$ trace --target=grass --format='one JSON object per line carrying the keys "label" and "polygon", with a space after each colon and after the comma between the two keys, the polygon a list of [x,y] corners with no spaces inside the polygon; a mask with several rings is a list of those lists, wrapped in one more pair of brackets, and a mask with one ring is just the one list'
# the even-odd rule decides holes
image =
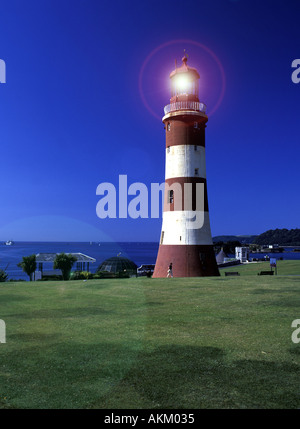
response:
{"label": "grass", "polygon": [[269,263],[253,264],[229,268],[242,274],[237,277],[224,277],[224,269],[219,278],[159,279],[144,278],[20,283],[0,283],[0,318],[6,322],[6,344],[0,344],[0,408],[122,408],[170,409],[233,408],[300,408],[300,344],[291,342],[292,320],[300,318],[300,261],[278,261],[278,276],[256,276],[259,271],[269,269]]}
{"label": "grass", "polygon": [[[257,262],[255,263],[249,263],[233,266],[222,268],[220,269],[220,273],[223,277],[225,272],[232,271],[238,272],[242,275],[257,275],[261,271],[271,271],[270,262]],[[277,260],[277,276],[300,276],[300,260]],[[275,268],[272,268],[272,271],[275,271]]]}

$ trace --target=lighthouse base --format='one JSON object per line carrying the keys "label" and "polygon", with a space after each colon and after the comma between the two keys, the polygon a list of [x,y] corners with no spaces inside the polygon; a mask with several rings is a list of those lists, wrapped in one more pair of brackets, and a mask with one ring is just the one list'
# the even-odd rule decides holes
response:
{"label": "lighthouse base", "polygon": [[220,276],[213,247],[212,245],[160,245],[159,248],[155,268],[153,274],[153,278],[160,278],[167,277],[167,273],[169,265],[172,261],[173,267],[173,277],[195,277],[216,276]]}

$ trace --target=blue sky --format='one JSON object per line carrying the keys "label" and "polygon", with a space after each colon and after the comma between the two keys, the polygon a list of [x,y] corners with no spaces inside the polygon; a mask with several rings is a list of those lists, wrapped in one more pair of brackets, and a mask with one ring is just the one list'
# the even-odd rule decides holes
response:
{"label": "blue sky", "polygon": [[98,183],[109,182],[117,185],[120,173],[128,175],[128,183],[141,182],[147,185],[164,182],[164,154],[165,136],[162,122],[163,108],[169,101],[169,74],[174,68],[175,57],[179,63],[185,48],[189,56],[189,64],[198,68],[200,75],[200,98],[207,106],[209,119],[206,131],[206,157],[210,218],[213,235],[228,234],[258,234],[272,228],[299,228],[299,138],[300,84],[294,84],[291,79],[293,59],[300,58],[298,26],[300,15],[300,2],[269,0],[152,1],[40,0],[1,1],[0,27],[0,58],[6,62],[7,83],[0,85],[0,141],[1,145],[0,194],[0,240],[65,241],[158,241],[162,219],[99,219],[96,214]]}

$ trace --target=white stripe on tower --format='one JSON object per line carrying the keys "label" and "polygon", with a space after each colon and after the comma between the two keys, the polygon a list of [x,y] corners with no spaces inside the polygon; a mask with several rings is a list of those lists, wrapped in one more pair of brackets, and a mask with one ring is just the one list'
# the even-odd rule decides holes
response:
{"label": "white stripe on tower", "polygon": [[206,178],[205,148],[203,146],[195,145],[177,145],[173,146],[166,147],[166,149],[165,179],[180,177],[197,177]]}
{"label": "white stripe on tower", "polygon": [[183,210],[185,211],[165,211],[163,214],[163,221],[162,226],[163,236],[161,239],[161,245],[213,245],[211,234],[211,231],[209,217],[209,213],[204,211],[197,213],[198,220],[203,226],[200,228],[192,228],[194,222],[198,222],[195,218],[195,212]]}

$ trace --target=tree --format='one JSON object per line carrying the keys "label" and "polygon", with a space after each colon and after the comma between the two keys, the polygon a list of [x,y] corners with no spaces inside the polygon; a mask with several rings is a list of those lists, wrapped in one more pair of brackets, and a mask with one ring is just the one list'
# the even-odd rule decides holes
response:
{"label": "tree", "polygon": [[242,246],[241,242],[236,240],[237,241],[226,241],[228,242],[221,241],[214,243],[214,249],[218,254],[223,247],[223,251],[227,254],[235,254],[235,249],[236,247],[240,247]]}
{"label": "tree", "polygon": [[289,230],[285,228],[281,229],[269,230],[261,234],[257,237],[253,243],[259,245],[278,244],[281,246],[296,246],[300,245],[300,229],[293,229]]}
{"label": "tree", "polygon": [[34,253],[33,255],[27,256],[22,258],[22,262],[16,265],[20,267],[21,267],[24,272],[29,276],[31,282],[32,278],[32,274],[36,271],[37,264],[36,263],[36,256]]}
{"label": "tree", "polygon": [[70,254],[68,255],[64,253],[61,253],[56,256],[53,267],[55,269],[59,269],[62,271],[62,275],[64,280],[68,280],[70,275],[70,272],[74,263],[76,262],[77,258]]}
{"label": "tree", "polygon": [[6,281],[8,276],[5,271],[1,269],[0,272],[0,282],[4,282]]}

